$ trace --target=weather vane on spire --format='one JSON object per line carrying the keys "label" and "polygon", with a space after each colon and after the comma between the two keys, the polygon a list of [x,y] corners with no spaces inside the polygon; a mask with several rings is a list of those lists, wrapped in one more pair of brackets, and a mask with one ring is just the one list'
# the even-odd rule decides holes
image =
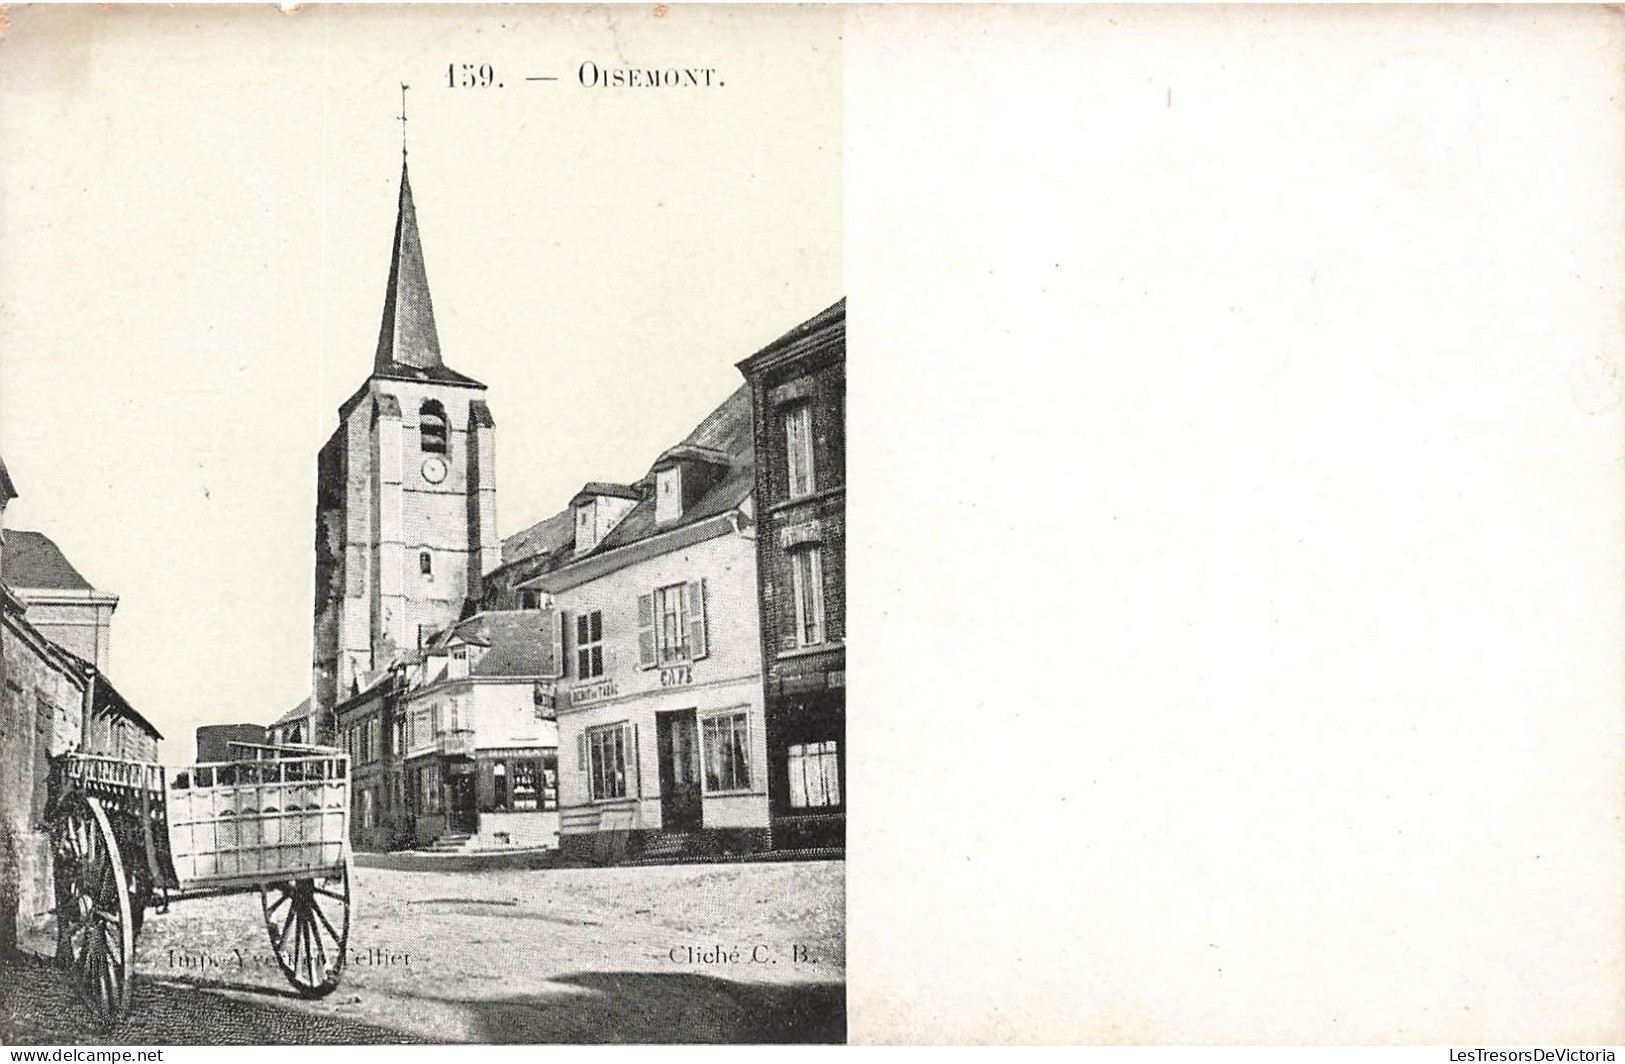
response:
{"label": "weather vane on spire", "polygon": [[407,120],[406,99],[406,94],[409,84],[400,82],[402,105],[401,113],[398,120],[401,124],[402,146],[403,160],[406,156],[407,150],[406,124]]}

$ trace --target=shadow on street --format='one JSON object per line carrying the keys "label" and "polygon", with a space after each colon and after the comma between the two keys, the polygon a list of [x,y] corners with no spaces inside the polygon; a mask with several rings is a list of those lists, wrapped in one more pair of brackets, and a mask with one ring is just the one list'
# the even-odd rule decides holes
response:
{"label": "shadow on street", "polygon": [[[454,1009],[468,1017],[467,1042],[500,1044],[585,1043],[838,1043],[846,1040],[845,986],[838,983],[757,984],[736,982],[696,973],[582,972],[550,980],[557,992],[481,1001],[424,995],[417,999]],[[27,956],[0,971],[0,1042],[7,1044],[223,1045],[232,1044],[391,1044],[436,1040],[422,1033],[397,1030],[349,1019],[342,1012],[360,1000],[341,989],[320,1003],[304,1003],[290,991],[202,978],[137,978],[130,1018],[113,1033],[97,1029],[58,969],[47,959]]]}

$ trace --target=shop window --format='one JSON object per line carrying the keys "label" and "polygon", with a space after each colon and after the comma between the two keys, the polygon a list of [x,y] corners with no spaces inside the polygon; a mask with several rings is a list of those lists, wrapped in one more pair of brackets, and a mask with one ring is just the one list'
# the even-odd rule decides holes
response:
{"label": "shop window", "polygon": [[576,616],[576,655],[578,679],[589,679],[601,676],[604,672],[602,638],[603,640],[602,611],[591,611]]}
{"label": "shop window", "polygon": [[811,406],[805,402],[787,408],[785,415],[785,427],[787,448],[788,490],[789,498],[796,498],[813,493],[815,483],[813,457]]}
{"label": "shop window", "polygon": [[627,726],[622,723],[590,729],[586,732],[583,740],[585,748],[584,767],[588,774],[590,799],[597,801],[623,798],[627,796],[627,777],[628,757]]}
{"label": "shop window", "polygon": [[537,763],[532,761],[518,761],[514,766],[512,789],[512,807],[515,812],[530,811],[538,808],[537,773]]}
{"label": "shop window", "polygon": [[750,790],[750,755],[748,715],[744,712],[705,718],[703,725],[706,791],[710,793]]}
{"label": "shop window", "polygon": [[797,646],[821,645],[825,640],[824,586],[821,548],[816,544],[802,547],[791,553],[793,597],[795,613]]}
{"label": "shop window", "polygon": [[838,745],[835,740],[814,743],[791,745],[788,750],[789,788],[790,805],[797,809],[840,806],[842,802],[840,783]]}

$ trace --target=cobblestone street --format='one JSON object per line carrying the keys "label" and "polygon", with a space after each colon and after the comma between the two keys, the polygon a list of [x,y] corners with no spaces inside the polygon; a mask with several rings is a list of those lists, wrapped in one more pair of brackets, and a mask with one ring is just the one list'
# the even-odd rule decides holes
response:
{"label": "cobblestone street", "polygon": [[[45,959],[0,975],[0,1040],[8,1044],[232,1044],[423,1042],[789,1042],[842,1040],[845,1031],[844,862],[811,862],[462,872],[416,872],[357,868],[349,963],[340,987],[328,998],[307,1002],[294,995],[270,955],[257,894],[176,902],[167,914],[149,914],[138,943],[134,1013],[111,1037],[94,1030],[68,987]],[[50,941],[36,934],[27,943],[36,955],[49,955]]]}

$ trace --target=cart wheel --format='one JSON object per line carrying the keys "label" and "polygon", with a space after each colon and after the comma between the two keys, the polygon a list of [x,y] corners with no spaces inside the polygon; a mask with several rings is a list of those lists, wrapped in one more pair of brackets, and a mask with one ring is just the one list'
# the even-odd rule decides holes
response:
{"label": "cart wheel", "polygon": [[134,933],[128,885],[119,852],[107,817],[97,799],[76,795],[65,802],[54,824],[54,844],[59,960],[68,970],[81,998],[104,1028],[111,1029],[130,1012]]}
{"label": "cart wheel", "polygon": [[320,998],[337,987],[346,961],[350,911],[351,857],[347,847],[341,865],[329,874],[312,879],[282,882],[261,886],[262,904],[271,945],[286,978],[304,998]]}

